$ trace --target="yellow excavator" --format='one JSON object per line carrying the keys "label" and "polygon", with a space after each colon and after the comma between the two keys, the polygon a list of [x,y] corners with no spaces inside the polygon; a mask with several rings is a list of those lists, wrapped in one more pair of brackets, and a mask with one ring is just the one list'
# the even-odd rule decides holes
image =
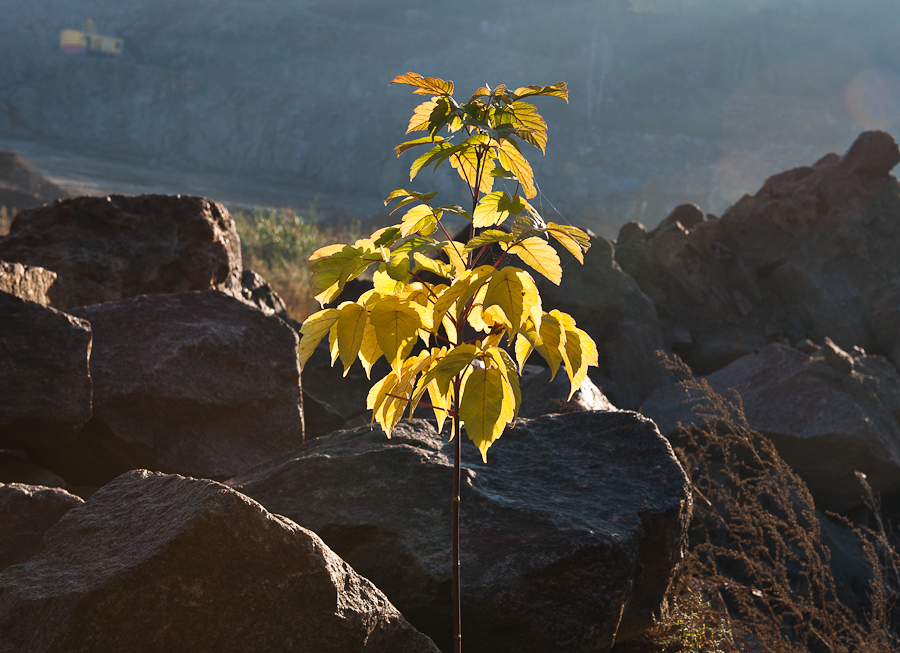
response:
{"label": "yellow excavator", "polygon": [[116,56],[122,55],[124,47],[124,39],[99,34],[92,19],[88,18],[83,22],[83,30],[65,29],[60,32],[60,47],[63,52],[70,54],[82,54],[89,53]]}

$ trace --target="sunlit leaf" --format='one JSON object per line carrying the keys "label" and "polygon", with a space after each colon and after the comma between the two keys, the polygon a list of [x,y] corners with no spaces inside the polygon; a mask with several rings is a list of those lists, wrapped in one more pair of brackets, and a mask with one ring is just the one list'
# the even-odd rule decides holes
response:
{"label": "sunlit leaf", "polygon": [[535,349],[545,358],[551,369],[551,382],[564,359],[566,334],[558,319],[551,312],[543,315],[540,328],[540,343],[535,345]]}
{"label": "sunlit leaf", "polygon": [[423,326],[418,311],[406,301],[402,301],[394,295],[388,295],[372,306],[369,319],[375,328],[377,341],[382,351],[394,370],[399,371],[403,361],[410,353],[417,337],[419,329]]}
{"label": "sunlit leaf", "polygon": [[424,77],[414,72],[409,72],[398,76],[392,80],[391,84],[405,84],[415,87],[414,93],[422,95],[452,95],[454,86],[452,81],[447,81],[437,78]]}
{"label": "sunlit leaf", "polygon": [[531,267],[558,286],[562,277],[562,271],[558,255],[552,246],[540,237],[529,237],[520,243],[509,248],[509,253],[515,254]]}
{"label": "sunlit leaf", "polygon": [[500,437],[506,425],[512,420],[514,413],[514,403],[504,391],[504,383],[502,373],[496,368],[472,369],[465,383],[459,410],[459,417],[465,425],[468,436],[477,445],[485,463],[487,462],[486,452],[493,442]]}
{"label": "sunlit leaf", "polygon": [[510,332],[510,339],[514,338],[519,329],[523,326],[533,307],[540,302],[536,286],[528,273],[510,265],[497,271],[491,278],[483,301],[484,306],[495,306],[502,311],[503,321]]}
{"label": "sunlit leaf", "polygon": [[420,233],[425,236],[429,235],[435,231],[437,219],[431,208],[423,203],[409,209],[403,217],[401,223],[401,234],[405,237],[415,233]]}
{"label": "sunlit leaf", "polygon": [[332,308],[328,308],[315,313],[308,317],[303,323],[300,330],[301,338],[298,350],[299,363],[302,368],[308,360],[320,342],[330,330],[339,317],[339,310]]}
{"label": "sunlit leaf", "polygon": [[406,151],[425,144],[432,144],[436,142],[444,140],[442,137],[434,136],[428,136],[404,142],[399,144],[394,147],[398,157]]}
{"label": "sunlit leaf", "polygon": [[371,323],[367,322],[365,327],[358,354],[359,359],[366,373],[367,378],[371,380],[371,369],[375,362],[382,356],[382,352],[378,344],[375,329]]}
{"label": "sunlit leaf", "polygon": [[367,322],[367,312],[365,306],[352,302],[348,302],[341,305],[339,317],[336,323],[337,333],[337,342],[341,361],[344,367],[344,376],[346,376],[349,369],[358,354]]}
{"label": "sunlit leaf", "polygon": [[454,270],[451,265],[429,258],[423,254],[416,252],[413,256],[416,266],[415,271],[425,270],[440,277],[450,279],[454,274]]}
{"label": "sunlit leaf", "polygon": [[474,359],[477,353],[477,349],[475,345],[467,344],[457,346],[448,352],[433,369],[433,377],[437,383],[440,392],[445,394],[449,392],[450,383],[456,375],[465,370],[471,363]]}
{"label": "sunlit leaf", "polygon": [[498,158],[501,165],[506,169],[513,173],[521,185],[524,195],[528,198],[532,198],[536,196],[536,190],[534,186],[532,168],[512,139],[508,139],[501,142],[498,147]]}
{"label": "sunlit leaf", "polygon": [[489,227],[501,224],[509,215],[506,205],[508,204],[509,197],[504,191],[496,191],[483,196],[476,207],[472,217],[473,225],[477,228]]}
{"label": "sunlit leaf", "polygon": [[515,99],[519,99],[532,96],[547,96],[563,98],[568,104],[568,91],[566,82],[561,81],[551,86],[542,86],[534,85],[517,88],[512,95]]}
{"label": "sunlit leaf", "polygon": [[514,240],[514,236],[506,232],[494,229],[487,229],[471,239],[465,246],[465,250],[470,251],[476,250],[483,246],[493,243],[509,243]]}
{"label": "sunlit leaf", "polygon": [[[417,131],[423,131],[427,130],[431,114],[434,109],[437,105],[437,99],[430,99],[418,105],[415,109],[410,119],[406,133],[408,134]],[[431,136],[427,138],[431,141]]]}
{"label": "sunlit leaf", "polygon": [[580,262],[583,264],[584,260],[583,253],[589,249],[590,245],[590,240],[588,235],[583,231],[577,228],[565,225],[560,225],[550,222],[547,224],[546,233],[556,240]]}

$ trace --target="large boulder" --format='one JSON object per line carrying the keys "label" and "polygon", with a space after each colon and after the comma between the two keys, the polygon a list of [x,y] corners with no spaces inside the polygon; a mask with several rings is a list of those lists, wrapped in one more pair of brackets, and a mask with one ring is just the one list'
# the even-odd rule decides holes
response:
{"label": "large boulder", "polygon": [[139,467],[220,479],[229,477],[303,443],[303,430],[296,332],[283,322],[216,290],[168,295],[148,295],[76,309],[77,315],[91,323],[95,335],[90,365],[94,382],[94,415],[72,446],[41,452],[36,461],[75,484],[101,485],[122,472]]}
{"label": "large boulder", "polygon": [[56,279],[56,273],[43,268],[0,261],[0,291],[8,293],[29,301],[38,303],[45,306],[49,305],[48,291]]}
{"label": "large boulder", "polygon": [[56,272],[58,277],[50,292],[53,306],[62,309],[117,300],[144,294],[219,289],[240,298],[242,266],[239,241],[233,220],[224,205],[200,197],[152,195],[132,196],[113,195],[108,197],[82,197],[20,212],[13,221],[8,235],[0,240],[0,259],[43,267]]}
{"label": "large boulder", "polygon": [[[651,626],[679,564],[691,510],[688,482],[669,445],[650,421],[630,412],[580,412],[519,421],[491,449],[487,465],[463,433],[461,554],[463,635],[466,650],[477,652],[555,652],[608,651],[615,641],[628,638]],[[445,650],[450,650],[450,512],[454,445],[443,441],[431,421],[400,422],[389,440],[382,431],[365,428],[328,435],[227,482],[274,511],[311,528],[358,571],[377,584],[416,627],[426,633]]]}
{"label": "large boulder", "polygon": [[78,429],[92,416],[92,385],[89,366],[92,338],[92,330],[88,322],[34,302],[0,291],[0,405],[0,447],[24,448],[57,446],[73,440]]}
{"label": "large boulder", "polygon": [[60,489],[20,484],[0,484],[0,524],[4,524],[0,532],[0,571],[12,565],[27,561],[39,552],[44,534],[51,527],[69,510],[82,504],[83,500]]}
{"label": "large boulder", "polygon": [[695,207],[680,207],[656,229],[642,233],[633,227],[620,236],[616,259],[653,300],[660,317],[665,344],[681,355],[698,374],[707,374],[773,342],[797,343],[808,338],[820,343],[828,336],[845,350],[856,346],[879,353],[884,346],[875,335],[871,315],[900,287],[900,259],[895,254],[900,238],[900,182],[889,173],[900,159],[900,149],[889,133],[864,132],[843,157],[832,153],[811,166],[801,167],[770,177],[754,196],[745,196],[719,218],[706,217]]}
{"label": "large boulder", "polygon": [[[664,348],[658,316],[653,303],[637,284],[617,263],[615,243],[603,238],[592,238],[583,266],[574,263],[566,266],[563,281],[558,287],[540,276],[537,281],[544,306],[557,308],[573,316],[579,327],[585,330],[598,344],[599,366],[589,372],[604,394],[617,406],[627,409],[637,409],[644,398],[657,388],[672,382],[672,377],[657,361],[655,352]],[[572,258],[566,253],[560,253],[563,258]]]}
{"label": "large boulder", "polygon": [[338,653],[359,652],[438,653],[433,643],[412,628],[377,588],[337,557],[317,536],[280,515],[271,514],[254,501],[216,482],[137,471],[124,475],[95,493],[88,502],[69,512],[45,534],[43,550],[27,562],[9,567],[0,576],[0,652],[36,651],[76,653],[102,651],[174,651],[262,653],[279,652]]}
{"label": "large boulder", "polygon": [[[726,396],[733,390],[739,393],[749,427],[771,439],[781,456],[807,484],[819,508],[843,512],[862,503],[862,489],[854,472],[864,472],[875,492],[886,494],[900,487],[900,375],[890,362],[879,356],[849,355],[830,342],[811,354],[778,344],[770,345],[758,353],[743,357],[704,379],[716,393]],[[677,384],[657,391],[644,403],[643,413],[655,421],[664,435],[675,435],[679,423],[686,425],[707,419],[692,410],[700,396]]]}

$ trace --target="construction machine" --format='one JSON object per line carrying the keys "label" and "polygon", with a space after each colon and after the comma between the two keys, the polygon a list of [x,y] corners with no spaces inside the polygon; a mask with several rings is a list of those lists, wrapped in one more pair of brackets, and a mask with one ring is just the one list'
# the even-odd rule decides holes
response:
{"label": "construction machine", "polygon": [[86,53],[117,56],[122,54],[124,47],[124,39],[99,34],[92,19],[88,18],[84,21],[83,30],[63,29],[60,34],[60,47],[63,52],[70,54],[86,54]]}

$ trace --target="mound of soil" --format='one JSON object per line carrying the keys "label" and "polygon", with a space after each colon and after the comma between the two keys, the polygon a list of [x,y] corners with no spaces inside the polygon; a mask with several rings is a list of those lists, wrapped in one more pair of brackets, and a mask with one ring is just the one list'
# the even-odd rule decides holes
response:
{"label": "mound of soil", "polygon": [[46,179],[25,159],[16,152],[5,150],[0,150],[0,206],[5,206],[9,209],[21,209],[39,206],[56,199],[69,197],[68,193],[60,187]]}

